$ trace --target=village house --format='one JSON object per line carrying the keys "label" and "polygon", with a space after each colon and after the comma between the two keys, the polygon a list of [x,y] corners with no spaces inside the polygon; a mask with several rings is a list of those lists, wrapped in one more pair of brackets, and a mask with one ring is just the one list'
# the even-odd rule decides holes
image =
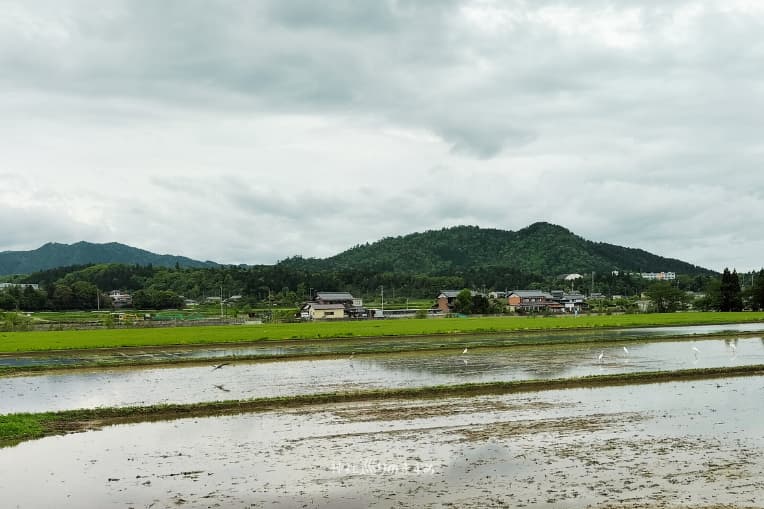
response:
{"label": "village house", "polygon": [[545,312],[558,313],[567,312],[571,313],[584,310],[587,306],[586,302],[586,298],[583,294],[576,292],[567,293],[561,290],[554,290],[549,293],[538,290],[516,290],[508,294],[507,303],[510,311],[515,312]]}
{"label": "village house", "polygon": [[575,312],[584,310],[587,306],[586,299],[585,295],[575,292],[571,293],[563,293],[558,302],[563,305],[564,312]]}
{"label": "village house", "polygon": [[109,296],[111,300],[114,307],[129,307],[132,303],[132,297],[129,293],[124,293],[120,290],[113,290],[109,292]]}
{"label": "village house", "polygon": [[456,297],[460,290],[443,290],[437,297],[437,301],[436,306],[438,310],[444,313],[450,313],[453,311]]}
{"label": "village house", "polygon": [[509,293],[507,297],[507,303],[508,307],[511,312],[561,312],[564,307],[561,303],[554,300],[553,295],[539,290],[516,290]]}
{"label": "village house", "polygon": [[363,305],[362,299],[353,297],[349,292],[317,292],[314,299],[304,304],[301,310],[300,315],[301,319],[306,320],[338,319],[366,317],[367,312]]}
{"label": "village house", "polygon": [[307,320],[341,319],[346,318],[345,310],[345,306],[340,303],[323,304],[315,302],[308,302],[302,307],[300,315],[302,319]]}
{"label": "village house", "polygon": [[313,302],[321,304],[342,304],[346,307],[361,307],[363,303],[362,299],[356,298],[351,294],[347,292],[317,292]]}

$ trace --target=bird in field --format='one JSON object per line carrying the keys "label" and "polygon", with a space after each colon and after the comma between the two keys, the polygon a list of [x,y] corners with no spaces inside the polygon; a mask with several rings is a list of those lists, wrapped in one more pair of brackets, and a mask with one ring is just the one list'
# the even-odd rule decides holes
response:
{"label": "bird in field", "polygon": [[730,344],[730,349],[734,357],[735,354],[736,355],[737,348],[735,344]]}
{"label": "bird in field", "polygon": [[604,356],[604,351],[603,351],[599,354],[598,359],[598,360],[601,364],[602,363]]}
{"label": "bird in field", "polygon": [[629,355],[629,349],[628,351],[627,347],[623,346],[623,350],[626,355]]}
{"label": "bird in field", "polygon": [[222,384],[217,384],[212,386],[224,392],[230,392],[230,390],[225,388]]}
{"label": "bird in field", "polygon": [[466,347],[465,347],[462,353],[462,355],[464,355],[468,352],[468,348]]}
{"label": "bird in field", "polygon": [[221,369],[221,368],[230,364],[231,363],[220,363],[222,364],[215,365],[212,370],[214,371],[215,370]]}
{"label": "bird in field", "polygon": [[692,348],[694,355],[695,359],[697,360],[700,352],[698,348],[693,346]]}

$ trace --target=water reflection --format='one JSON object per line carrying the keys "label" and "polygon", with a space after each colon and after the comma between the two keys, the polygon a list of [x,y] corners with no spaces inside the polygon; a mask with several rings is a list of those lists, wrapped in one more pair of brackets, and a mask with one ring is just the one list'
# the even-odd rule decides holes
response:
{"label": "water reflection", "polygon": [[444,336],[405,338],[360,338],[345,340],[313,340],[281,341],[276,344],[267,342],[238,346],[195,347],[133,348],[116,351],[62,352],[27,354],[0,354],[0,367],[7,366],[19,367],[36,366],[117,364],[133,361],[156,363],[179,360],[205,360],[247,358],[259,358],[320,355],[350,355],[352,351],[361,354],[383,350],[395,352],[442,349],[511,346],[530,341],[540,344],[551,342],[591,342],[619,340],[640,340],[665,337],[717,334],[725,331],[744,333],[764,331],[764,322],[741,324],[617,329],[574,331],[515,332],[504,335],[500,334],[459,336]]}
{"label": "water reflection", "polygon": [[461,383],[573,377],[589,375],[741,365],[764,364],[764,342],[759,338],[726,338],[689,341],[670,341],[621,344],[609,346],[581,345],[497,348],[471,348],[466,355],[457,350],[362,355],[358,353],[344,357],[264,362],[230,362],[178,367],[81,370],[0,379],[0,413],[33,412],[103,406],[147,405],[165,403],[187,403],[228,399],[243,399],[364,389],[411,387]]}
{"label": "water reflection", "polygon": [[[116,426],[99,431],[43,439],[0,450],[0,488],[4,506],[36,509],[63,505],[75,507],[261,507],[265,506],[322,507],[485,507],[490,504],[513,507],[635,507],[673,507],[679,498],[686,507],[749,507],[758,501],[764,489],[764,438],[758,425],[764,418],[764,406],[759,404],[764,390],[764,377],[741,378],[545,392],[532,394],[430,400],[371,402],[321,406],[283,411]],[[401,468],[380,471],[360,470],[377,465],[427,467],[424,473]]]}

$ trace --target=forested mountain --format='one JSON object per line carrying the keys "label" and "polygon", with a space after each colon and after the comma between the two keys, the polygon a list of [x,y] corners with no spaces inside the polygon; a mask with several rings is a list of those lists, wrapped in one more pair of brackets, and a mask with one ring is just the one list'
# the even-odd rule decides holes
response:
{"label": "forested mountain", "polygon": [[[396,273],[430,275],[460,275],[476,272],[511,272],[549,276],[566,273],[610,272],[614,270],[642,272],[671,271],[687,275],[706,275],[714,272],[679,260],[661,257],[643,250],[589,241],[560,226],[539,222],[518,231],[462,226],[386,238],[370,244],[359,245],[326,259],[294,257],[281,261],[276,267],[315,272],[320,271],[358,271],[366,273]],[[114,263],[145,266],[198,268],[219,266],[213,262],[203,262],[180,256],[162,255],[118,243],[97,244],[86,242],[72,244],[48,243],[33,251],[0,251],[0,274],[24,274],[62,267],[93,264]]]}
{"label": "forested mountain", "polygon": [[509,267],[520,272],[550,275],[567,273],[610,272],[614,270],[644,272],[670,271],[691,275],[713,274],[712,271],[679,260],[661,257],[643,250],[589,241],[560,226],[540,221],[516,232],[497,229],[486,229],[473,226],[460,226],[384,239],[373,243],[356,246],[337,255],[324,259],[294,257],[281,261],[280,266],[313,270],[365,270],[377,272],[395,272],[429,274],[446,274],[491,267]]}
{"label": "forested mountain", "polygon": [[47,244],[36,251],[0,253],[0,273],[28,273],[13,278],[14,283],[39,283],[40,289],[11,287],[0,292],[0,310],[89,309],[108,298],[98,296],[115,289],[124,290],[153,303],[149,307],[175,306],[185,298],[204,300],[208,297],[236,297],[239,306],[297,306],[317,291],[348,291],[363,298],[377,298],[384,286],[386,299],[433,298],[442,290],[467,288],[484,290],[539,289],[560,289],[569,287],[557,276],[574,272],[586,274],[585,290],[609,295],[640,295],[651,283],[632,272],[674,271],[679,275],[674,286],[681,290],[703,291],[718,275],[706,269],[677,260],[660,257],[641,250],[588,241],[559,226],[537,223],[516,232],[463,226],[387,239],[354,248],[327,259],[290,258],[275,265],[225,266],[175,256],[161,255],[119,244],[92,244],[81,242],[73,245]]}
{"label": "forested mountain", "polygon": [[59,267],[97,263],[117,263],[173,267],[177,265],[181,267],[209,267],[218,266],[213,262],[203,262],[180,256],[162,255],[118,243],[99,244],[86,242],[78,242],[74,244],[46,243],[38,249],[27,251],[8,251],[0,252],[0,274],[24,274]]}

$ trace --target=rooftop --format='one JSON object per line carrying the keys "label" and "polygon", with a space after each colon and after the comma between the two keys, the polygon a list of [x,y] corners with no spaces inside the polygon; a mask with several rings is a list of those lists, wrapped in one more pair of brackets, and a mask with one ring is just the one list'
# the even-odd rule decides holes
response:
{"label": "rooftop", "polygon": [[314,300],[342,301],[347,300],[353,300],[354,298],[351,293],[345,292],[317,292]]}

